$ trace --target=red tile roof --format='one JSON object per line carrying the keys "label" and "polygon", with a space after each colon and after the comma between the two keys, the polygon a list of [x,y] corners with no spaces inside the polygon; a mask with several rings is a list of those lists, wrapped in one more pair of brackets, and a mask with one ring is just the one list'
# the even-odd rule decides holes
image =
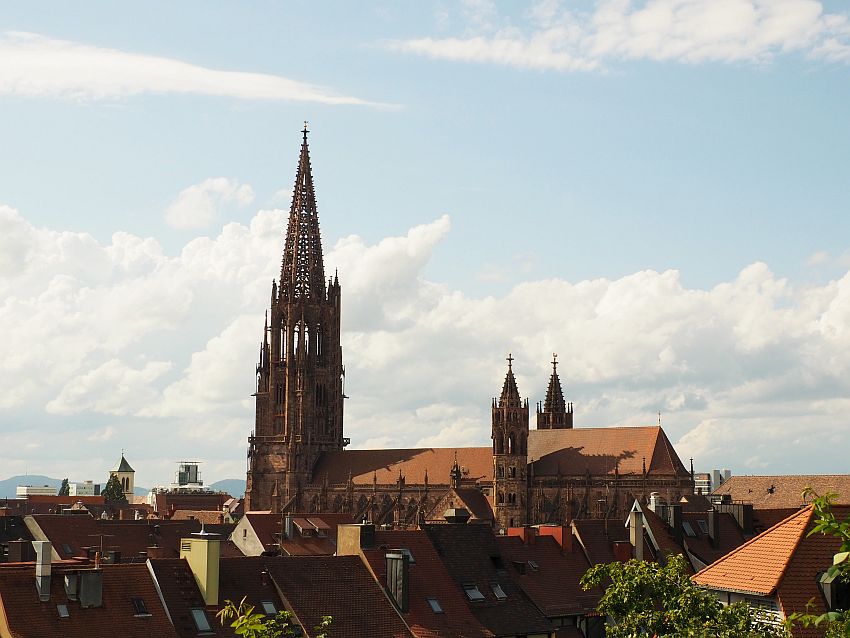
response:
{"label": "red tile roof", "polygon": [[787,475],[765,476],[733,476],[714,490],[713,494],[718,495],[729,494],[733,501],[751,502],[755,510],[768,509],[798,508],[807,504],[801,496],[805,488],[811,487],[819,494],[833,492],[839,495],[838,503],[850,503],[850,473],[839,475]]}
{"label": "red tile roof", "polygon": [[[484,598],[479,601],[470,603],[470,609],[482,625],[497,635],[512,635],[532,633],[547,633],[553,629],[545,617],[530,601],[511,575],[506,561],[501,554],[492,529],[485,525],[425,525],[424,530],[440,556],[447,571],[457,585],[475,584]],[[503,601],[497,598],[492,588],[498,583],[507,596]]]}
{"label": "red tile roof", "polygon": [[278,590],[307,631],[318,625],[325,614],[333,617],[331,635],[349,638],[414,638],[412,634],[362,561],[359,556],[323,557],[311,556],[307,557],[283,557],[272,559],[268,565],[268,570]]}
{"label": "red tile roof", "polygon": [[350,471],[354,484],[372,484],[373,476],[377,475],[377,484],[396,484],[400,470],[407,483],[422,484],[427,470],[429,481],[432,485],[449,483],[450,471],[454,463],[456,452],[458,461],[464,471],[464,479],[489,482],[493,480],[492,448],[488,447],[475,448],[443,448],[352,450],[325,452],[321,455],[313,471],[314,480],[318,483],[326,476],[330,484],[346,484]]}
{"label": "red tile roof", "polygon": [[197,510],[181,509],[175,511],[169,520],[175,521],[182,520],[196,520],[204,524],[223,524],[225,515],[224,512],[212,510]]}
{"label": "red tile roof", "polygon": [[[293,523],[297,523],[304,528],[313,530],[312,535],[308,536],[302,536],[296,531],[292,538],[284,539],[282,546],[284,553],[292,556],[315,555],[333,555],[336,550],[336,541],[339,524],[349,524],[354,521],[350,513],[323,513],[321,514],[293,514]],[[283,517],[279,514],[250,512],[245,515],[247,519],[263,546],[272,549],[277,547],[280,537]],[[319,527],[326,536],[321,537],[316,535],[315,527]]]}
{"label": "red tile roof", "polygon": [[[496,538],[503,556],[510,567],[514,578],[532,601],[548,618],[569,615],[582,615],[595,608],[603,592],[598,589],[584,591],[578,582],[591,565],[576,542],[571,551],[562,552],[559,543],[551,536],[538,536],[530,538],[528,543],[516,536],[501,536]],[[528,561],[533,561],[537,568],[532,567]]]}
{"label": "red tile roof", "polygon": [[593,475],[613,475],[616,467],[620,474],[642,474],[644,458],[649,476],[665,475],[689,478],[690,474],[681,462],[661,426],[645,427],[625,427],[536,430],[529,431],[528,446],[528,459],[534,462],[534,476],[583,475],[588,471]]}
{"label": "red tile roof", "polygon": [[[493,637],[492,633],[479,623],[468,608],[464,592],[448,573],[435,549],[423,531],[376,531],[375,538],[376,549],[363,551],[378,582],[385,586],[386,580],[386,552],[391,549],[406,549],[410,551],[414,560],[409,569],[409,611],[403,615],[407,623],[418,638],[482,638]],[[435,613],[427,602],[429,597],[436,598],[444,613]]]}
{"label": "red tile roof", "polygon": [[[145,564],[109,565],[103,567],[102,607],[81,609],[79,602],[68,601],[63,585],[63,574],[68,570],[54,566],[51,582],[51,598],[49,603],[40,603],[35,582],[35,567],[31,564],[26,566],[6,567],[0,568],[0,602],[5,610],[12,638],[42,638],[52,636],[67,638],[112,638],[116,636],[146,638],[153,636],[168,638],[177,636],[167,617]],[[132,597],[142,598],[151,616],[136,617]],[[60,618],[56,604],[67,604],[69,613],[69,618]]]}

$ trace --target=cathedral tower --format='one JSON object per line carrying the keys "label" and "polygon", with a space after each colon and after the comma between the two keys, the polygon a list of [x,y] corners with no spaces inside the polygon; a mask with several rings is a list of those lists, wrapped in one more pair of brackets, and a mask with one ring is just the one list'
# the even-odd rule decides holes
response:
{"label": "cathedral tower", "polygon": [[296,511],[303,508],[302,491],[312,480],[312,470],[322,451],[341,450],[347,442],[343,437],[343,370],[340,340],[340,286],[337,277],[325,281],[321,240],[305,125],[284,249],[279,284],[272,281],[270,311],[267,315],[257,371],[255,430],[249,440],[245,510]]}
{"label": "cathedral tower", "polygon": [[527,521],[527,442],[529,427],[528,400],[521,400],[512,368],[513,357],[508,355],[508,369],[500,397],[492,401],[492,429],[494,468],[494,514],[497,528],[505,528],[525,525]]}
{"label": "cathedral tower", "polygon": [[557,355],[553,353],[553,371],[550,379],[544,403],[537,402],[537,429],[571,429],[573,425],[573,404],[565,402],[560,381],[557,372]]}

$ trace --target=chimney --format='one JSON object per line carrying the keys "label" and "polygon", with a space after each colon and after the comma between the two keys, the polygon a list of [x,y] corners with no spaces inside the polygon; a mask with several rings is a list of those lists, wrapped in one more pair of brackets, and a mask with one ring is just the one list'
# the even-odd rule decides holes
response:
{"label": "chimney", "polygon": [[712,547],[718,547],[719,517],[718,512],[713,508],[708,511],[708,534]]}
{"label": "chimney", "polygon": [[97,568],[96,569],[82,570],[78,571],[79,585],[79,601],[82,608],[98,607],[102,606],[103,573],[101,569]]}
{"label": "chimney", "polygon": [[374,524],[362,523],[360,524],[344,524],[338,526],[337,539],[337,550],[336,554],[340,556],[349,555],[359,555],[362,549],[370,549],[374,548],[375,542],[375,528]]}
{"label": "chimney", "polygon": [[292,515],[286,515],[284,519],[284,525],[283,534],[286,539],[292,539],[293,535],[293,519]]}
{"label": "chimney", "polygon": [[409,555],[405,552],[401,550],[389,550],[386,555],[387,567],[387,589],[399,611],[403,613],[408,611],[409,607]]}
{"label": "chimney", "polygon": [[470,518],[470,513],[464,508],[449,508],[444,514],[445,519],[448,524],[457,525],[465,525]]}
{"label": "chimney", "polygon": [[187,561],[197,583],[206,605],[218,605],[220,548],[220,535],[203,532],[193,534],[188,538],[181,539],[180,548],[180,558]]}
{"label": "chimney", "polygon": [[39,598],[42,602],[46,602],[50,600],[50,585],[52,570],[51,562],[52,554],[52,547],[50,541],[31,541],[36,552],[35,573],[36,582]]}
{"label": "chimney", "polygon": [[644,560],[644,538],[643,515],[642,511],[632,511],[629,517],[630,539],[631,544],[634,549],[634,558],[640,561]]}
{"label": "chimney", "polygon": [[682,513],[682,506],[678,504],[673,505],[669,505],[669,523],[672,529],[674,538],[676,543],[679,547],[683,547],[683,536]]}

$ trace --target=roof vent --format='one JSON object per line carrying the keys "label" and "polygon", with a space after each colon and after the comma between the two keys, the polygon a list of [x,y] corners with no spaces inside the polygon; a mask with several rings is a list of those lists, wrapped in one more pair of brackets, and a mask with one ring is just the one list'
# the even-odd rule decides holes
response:
{"label": "roof vent", "polygon": [[454,525],[464,525],[470,520],[470,512],[464,508],[449,508],[444,514],[444,518],[447,523]]}

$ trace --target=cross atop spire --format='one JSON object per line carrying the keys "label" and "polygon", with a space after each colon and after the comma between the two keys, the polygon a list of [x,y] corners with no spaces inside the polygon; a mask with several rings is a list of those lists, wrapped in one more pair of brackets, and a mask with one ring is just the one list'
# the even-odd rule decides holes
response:
{"label": "cross atop spire", "polygon": [[506,359],[508,362],[509,371],[511,371],[512,367],[512,362],[514,359],[511,354],[510,352],[508,356]]}
{"label": "cross atop spire", "polygon": [[308,128],[305,120],[303,138],[295,182],[283,257],[280,281],[280,294],[282,298],[291,300],[299,298],[321,300],[325,297],[325,283],[321,240],[307,138]]}
{"label": "cross atop spire", "polygon": [[557,356],[559,356],[555,353],[553,353],[553,359],[552,363],[553,367],[553,373],[557,373]]}

